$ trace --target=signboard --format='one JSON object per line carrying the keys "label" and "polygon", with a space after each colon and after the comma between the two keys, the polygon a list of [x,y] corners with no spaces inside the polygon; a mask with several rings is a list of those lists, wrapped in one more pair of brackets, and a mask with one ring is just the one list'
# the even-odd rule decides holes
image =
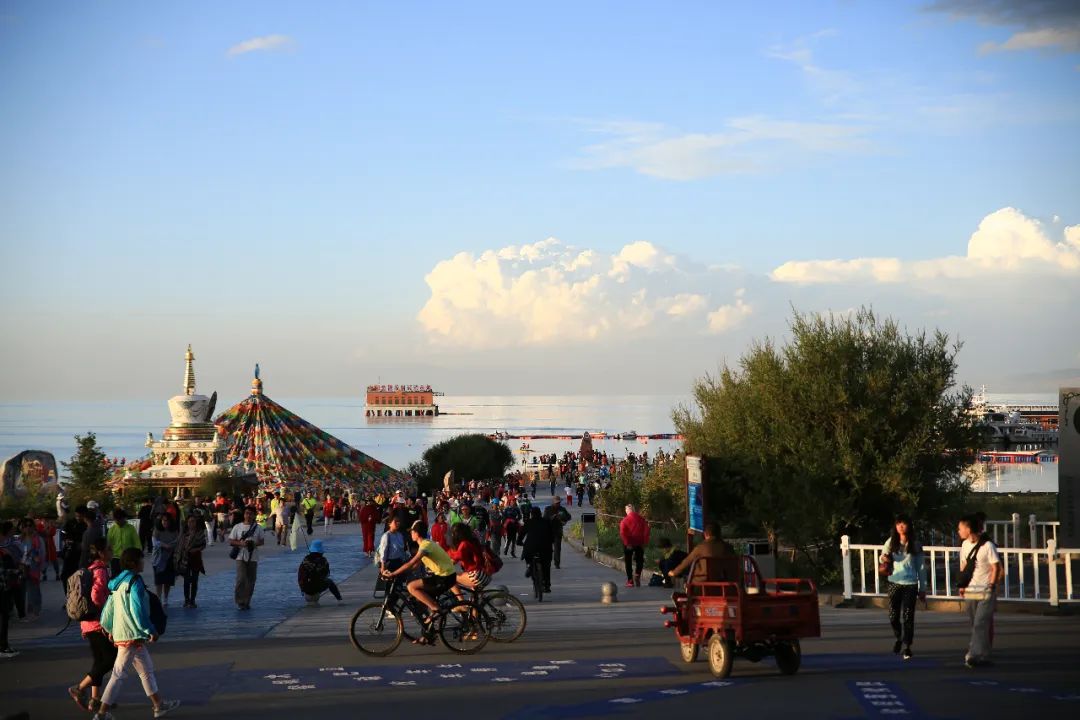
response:
{"label": "signboard", "polygon": [[690,531],[704,532],[705,511],[704,459],[698,456],[686,456],[687,478],[687,523]]}
{"label": "signboard", "polygon": [[1071,548],[1080,547],[1080,387],[1060,388],[1059,419],[1059,472],[1058,517],[1060,524],[1058,539],[1058,547]]}

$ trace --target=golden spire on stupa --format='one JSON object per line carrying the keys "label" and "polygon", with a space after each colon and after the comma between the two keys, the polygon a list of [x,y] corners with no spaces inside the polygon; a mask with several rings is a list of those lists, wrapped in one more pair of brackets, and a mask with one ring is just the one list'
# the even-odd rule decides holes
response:
{"label": "golden spire on stupa", "polygon": [[185,356],[185,370],[184,395],[195,395],[195,378],[193,366],[194,357],[191,346],[189,343]]}

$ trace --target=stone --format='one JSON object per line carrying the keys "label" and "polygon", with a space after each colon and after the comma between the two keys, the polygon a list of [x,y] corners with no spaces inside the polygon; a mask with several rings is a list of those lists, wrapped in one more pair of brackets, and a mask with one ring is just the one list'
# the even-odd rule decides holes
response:
{"label": "stone", "polygon": [[13,456],[4,462],[0,474],[0,495],[24,495],[27,490],[26,480],[29,479],[44,489],[54,492],[57,488],[58,470],[54,455],[50,452],[37,450],[25,450]]}
{"label": "stone", "polygon": [[601,585],[601,602],[604,604],[612,604],[618,602],[617,598],[618,588],[613,582],[606,582]]}

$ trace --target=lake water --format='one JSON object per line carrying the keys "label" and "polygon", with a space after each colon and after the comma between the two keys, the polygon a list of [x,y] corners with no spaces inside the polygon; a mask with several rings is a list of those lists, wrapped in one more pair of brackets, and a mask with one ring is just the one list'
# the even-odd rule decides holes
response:
{"label": "lake water", "polygon": [[[353,446],[398,469],[419,458],[429,446],[460,433],[505,431],[513,435],[579,435],[585,431],[623,432],[632,430],[642,434],[674,433],[670,410],[690,397],[637,395],[633,396],[459,396],[439,398],[442,415],[435,418],[365,419],[363,398],[272,398],[288,409]],[[147,431],[159,438],[170,417],[164,400],[97,403],[84,402],[0,403],[0,458],[7,458],[28,448],[52,452],[60,462],[74,453],[73,435],[93,430],[107,456],[133,459],[147,453],[143,445]],[[975,489],[997,491],[1057,491],[1057,464],[989,467]],[[657,449],[674,450],[681,445],[676,441],[622,441],[610,439],[593,441],[595,448],[623,458],[628,452],[654,454]],[[579,441],[533,440],[529,455],[578,449]],[[991,402],[1056,402],[1051,395],[1023,396],[991,395]],[[241,398],[224,398],[219,404],[218,412],[235,403]],[[511,440],[507,443],[516,451],[523,442]]]}

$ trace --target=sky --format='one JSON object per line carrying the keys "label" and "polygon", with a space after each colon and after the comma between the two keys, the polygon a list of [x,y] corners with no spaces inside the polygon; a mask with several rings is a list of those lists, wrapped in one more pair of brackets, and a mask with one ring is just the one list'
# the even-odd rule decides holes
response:
{"label": "sky", "polygon": [[962,341],[959,380],[1003,392],[1050,392],[1080,372],[1080,4],[1073,0],[734,2],[552,2],[534,6],[501,2],[0,2],[0,401],[160,397],[181,390],[183,349],[194,346],[202,389],[240,398],[258,361],[270,394],[351,397],[371,382],[426,383],[451,394],[686,393],[694,379],[737,360],[755,340],[784,338],[792,311],[848,313],[864,304],[916,331],[939,329]]}

